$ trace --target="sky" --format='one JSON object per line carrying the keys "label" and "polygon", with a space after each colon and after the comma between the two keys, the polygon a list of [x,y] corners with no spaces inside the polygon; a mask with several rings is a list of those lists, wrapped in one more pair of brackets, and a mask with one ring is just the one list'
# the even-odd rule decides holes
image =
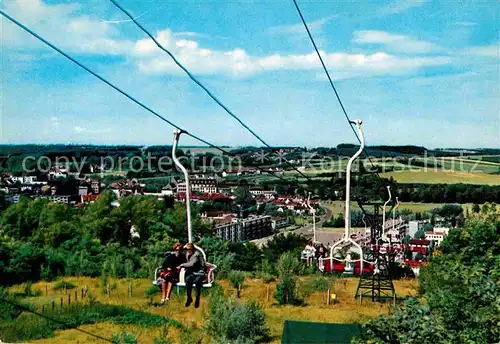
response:
{"label": "sky", "polygon": [[[429,147],[500,148],[500,7],[497,1],[432,1],[422,0],[374,1],[325,1],[297,0],[350,117],[362,120],[367,145],[417,145]],[[147,0],[117,0],[229,108],[271,146],[333,146],[345,142],[356,142],[291,0]],[[225,112],[180,70],[143,32],[108,0],[69,1],[49,0],[0,0],[0,8],[69,54],[179,126],[213,144],[233,146],[249,145],[260,146],[260,142]],[[171,144],[173,128],[135,104],[7,20],[0,18],[0,143],[81,143],[104,144]],[[199,145],[194,139],[182,136],[181,145]]]}

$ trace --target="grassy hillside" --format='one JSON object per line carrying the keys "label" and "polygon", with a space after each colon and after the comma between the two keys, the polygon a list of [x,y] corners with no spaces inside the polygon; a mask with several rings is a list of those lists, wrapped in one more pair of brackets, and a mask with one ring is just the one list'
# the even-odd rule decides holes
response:
{"label": "grassy hillside", "polygon": [[[299,320],[338,322],[360,322],[383,313],[389,313],[388,305],[374,304],[367,300],[361,304],[353,298],[358,281],[356,278],[336,279],[332,292],[337,294],[338,304],[326,306],[326,292],[314,292],[307,297],[305,306],[298,307],[292,306],[276,306],[272,296],[276,288],[276,282],[272,282],[268,285],[256,279],[246,279],[244,287],[241,292],[240,300],[253,300],[259,303],[265,312],[271,333],[271,343],[280,343],[284,320],[288,319]],[[149,299],[144,292],[151,287],[151,280],[116,280],[116,289],[112,291],[109,299],[102,291],[100,279],[82,278],[68,278],[64,279],[80,287],[87,286],[97,302],[107,304],[128,306],[141,311],[164,316],[179,322],[184,326],[186,330],[173,327],[168,328],[168,338],[175,343],[185,343],[190,340],[198,338],[202,339],[202,344],[211,342],[202,329],[207,317],[207,300],[205,296],[202,300],[202,306],[198,309],[184,307],[185,297],[183,288],[177,296],[174,290],[172,299],[165,305],[158,305],[159,294],[153,295],[153,304],[149,304]],[[138,343],[153,343],[154,338],[161,335],[161,329],[132,325],[118,325],[108,322],[103,322],[93,325],[84,325],[80,328],[95,334],[101,335],[108,338],[114,333],[125,331],[138,337]],[[39,290],[42,296],[26,298],[26,301],[41,306],[42,304],[49,305],[54,300],[59,301],[61,297],[68,298],[62,290],[57,291],[53,290],[54,283],[38,282],[31,287],[34,291]],[[31,343],[97,343],[98,339],[74,330],[57,331],[55,337],[33,341]],[[416,294],[417,282],[413,280],[394,281],[398,298]],[[227,296],[236,294],[234,290],[227,281],[220,281]],[[133,288],[133,297],[128,297],[128,285],[131,281]],[[306,284],[316,277],[301,278],[301,283]],[[22,291],[23,286],[12,287],[11,292]],[[266,298],[268,286],[270,297],[269,302]],[[49,295],[45,296],[46,285]],[[83,302],[88,302],[86,298]]]}

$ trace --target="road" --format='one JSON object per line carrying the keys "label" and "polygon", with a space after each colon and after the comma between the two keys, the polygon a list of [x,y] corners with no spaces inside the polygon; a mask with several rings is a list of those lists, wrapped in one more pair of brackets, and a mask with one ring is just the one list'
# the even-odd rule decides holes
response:
{"label": "road", "polygon": [[[321,242],[326,245],[329,243],[332,243],[339,240],[343,236],[343,232],[321,231],[322,225],[325,220],[330,219],[332,215],[332,211],[325,207],[321,207],[325,210],[325,214],[319,218],[319,219],[316,223],[316,235],[317,241]],[[279,233],[290,233],[301,234],[308,238],[313,238],[313,227],[312,223],[294,230],[288,231],[283,231]],[[267,241],[274,237],[274,235],[254,240],[251,241],[261,248]]]}

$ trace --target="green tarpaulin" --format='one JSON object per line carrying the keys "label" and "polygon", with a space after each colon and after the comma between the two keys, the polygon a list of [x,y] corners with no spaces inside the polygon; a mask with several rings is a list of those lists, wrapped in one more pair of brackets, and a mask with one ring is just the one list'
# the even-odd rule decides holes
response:
{"label": "green tarpaulin", "polygon": [[286,320],[284,326],[281,344],[325,344],[350,343],[352,338],[362,336],[362,327],[358,324],[325,323],[294,321]]}

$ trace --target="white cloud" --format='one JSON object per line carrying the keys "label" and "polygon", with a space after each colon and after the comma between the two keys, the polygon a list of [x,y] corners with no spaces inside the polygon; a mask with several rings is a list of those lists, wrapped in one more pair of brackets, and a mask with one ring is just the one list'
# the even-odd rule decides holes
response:
{"label": "white cloud", "polygon": [[87,131],[88,130],[84,127],[78,126],[74,126],[73,128],[74,132],[78,133],[82,133]]}
{"label": "white cloud", "polygon": [[74,133],[79,134],[91,135],[95,135],[112,132],[110,128],[91,128],[75,125],[73,128]]}
{"label": "white cloud", "polygon": [[[79,4],[61,4],[49,5],[40,0],[13,0],[5,2],[4,8],[6,12],[61,48],[67,51],[85,54],[100,54],[118,55],[126,53],[134,44],[130,41],[116,38],[119,34],[115,27],[108,22],[92,18],[88,16],[78,14]],[[0,20],[3,30],[0,40],[5,50],[38,50],[44,47],[42,43],[29,36],[21,29],[3,17]]]}
{"label": "white cloud", "polygon": [[389,15],[401,13],[406,11],[410,9],[420,7],[424,5],[429,1],[427,0],[396,0],[380,9],[379,13],[382,15]]}
{"label": "white cloud", "polygon": [[383,45],[394,51],[414,53],[428,53],[432,51],[441,50],[441,48],[435,44],[425,41],[402,35],[398,35],[382,31],[372,30],[363,30],[354,32],[353,42],[360,44],[374,44]]}
{"label": "white cloud", "polygon": [[[126,57],[138,66],[139,71],[153,75],[178,74],[183,73],[165,53],[160,50],[149,37],[135,41],[120,38],[120,33],[112,23],[79,14],[77,5],[49,5],[40,0],[16,0],[7,2],[5,6],[7,11],[65,50],[71,53],[101,55],[117,55]],[[242,49],[218,50],[203,47],[194,38],[200,35],[194,32],[174,33],[168,29],[157,32],[157,40],[168,49],[194,74],[205,75],[222,75],[234,77],[247,77],[268,72],[281,71],[319,70],[320,66],[317,56],[313,53],[307,54],[270,54],[266,56],[252,56]],[[432,57],[424,58],[407,56],[403,57],[381,51],[371,54],[362,53],[352,54],[346,52],[322,53],[329,68],[335,78],[382,75],[395,75],[420,69],[450,63],[447,57]],[[354,42],[362,44],[370,43],[381,44],[393,51],[416,52],[427,52],[437,48],[434,44],[380,31],[357,31]],[[0,38],[7,41],[4,47],[14,49],[13,53],[17,53],[16,48],[22,48],[24,53],[29,52],[27,45],[32,49],[41,47],[23,39],[15,39],[24,33],[20,29],[10,24],[5,26],[9,31]],[[268,33],[285,34],[304,33],[304,28],[300,25],[282,26],[269,29]],[[310,23],[311,30],[319,30],[334,16],[330,16]],[[74,129],[81,132],[83,127]],[[46,21],[47,15],[52,19]]]}
{"label": "white cloud", "polygon": [[471,55],[486,57],[490,57],[500,59],[500,44],[491,44],[493,45],[482,46],[472,47],[468,49],[465,50],[465,52]]}
{"label": "white cloud", "polygon": [[[409,58],[396,56],[383,53],[377,53],[370,55],[350,55],[342,60],[337,59],[337,64],[328,62],[327,66],[334,66],[328,69],[333,78],[337,80],[361,77],[392,76],[411,74],[425,68],[442,66],[451,63],[451,59],[445,56]],[[327,76],[323,73],[318,73],[317,79],[325,80]],[[354,59],[358,63],[352,63]]]}
{"label": "white cloud", "polygon": [[[267,33],[279,35],[283,34],[287,35],[292,34],[306,34],[306,32],[303,23],[288,25],[283,25],[271,27],[267,29]],[[308,27],[311,32],[317,32],[321,30],[325,24],[329,22],[332,19],[338,17],[338,15],[333,15],[317,20],[308,23]]]}
{"label": "white cloud", "polygon": [[[252,56],[242,49],[236,49],[229,51],[220,51],[201,48],[197,42],[185,40],[176,40],[171,32],[167,30],[158,33],[158,41],[168,49],[191,71],[196,74],[202,75],[221,74],[229,76],[242,77],[273,71],[284,70],[298,71],[303,70],[315,70],[321,68],[317,55],[313,52],[309,54],[292,54],[286,55],[276,54],[265,56]],[[401,57],[383,52],[371,54],[328,53],[320,52],[330,70],[337,78],[344,78],[365,75],[369,76],[380,75],[395,75],[416,70],[427,67],[437,66],[450,63],[450,59],[446,57]],[[143,73],[159,75],[179,73],[179,69],[168,56],[160,51],[150,39],[144,39],[135,43],[134,54],[140,69]]]}

